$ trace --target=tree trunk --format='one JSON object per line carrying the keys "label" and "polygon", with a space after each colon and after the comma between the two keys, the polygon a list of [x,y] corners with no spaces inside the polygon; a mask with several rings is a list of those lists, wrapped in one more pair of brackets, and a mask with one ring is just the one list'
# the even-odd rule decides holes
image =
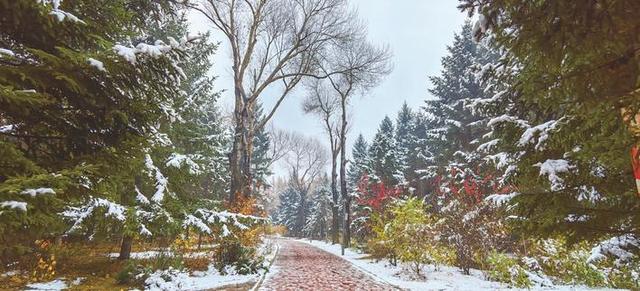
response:
{"label": "tree trunk", "polygon": [[121,260],[125,260],[130,258],[132,245],[133,239],[133,237],[129,235],[124,235],[122,239],[120,251],[118,259]]}
{"label": "tree trunk", "polygon": [[331,181],[332,202],[333,200],[332,208],[332,243],[335,244],[339,242],[339,227],[340,223],[339,210],[339,203],[340,203],[338,194],[337,185],[337,155],[332,152],[332,158]]}
{"label": "tree trunk", "polygon": [[255,118],[253,111],[254,105],[247,103],[242,92],[241,85],[236,84],[236,102],[234,112],[234,124],[235,122],[233,145],[232,150],[229,156],[230,172],[231,176],[230,195],[230,203],[236,203],[240,195],[246,198],[252,196],[252,183],[253,179],[251,167],[252,161],[253,141]]}
{"label": "tree trunk", "polygon": [[344,248],[348,248],[350,245],[350,225],[351,221],[350,210],[350,205],[351,199],[347,191],[346,170],[346,166],[347,162],[346,157],[346,130],[347,132],[346,96],[343,96],[341,100],[342,118],[340,136],[340,149],[341,147],[340,156],[340,185],[341,195],[345,202],[344,208],[345,214],[345,223],[343,229],[343,251],[344,253]]}

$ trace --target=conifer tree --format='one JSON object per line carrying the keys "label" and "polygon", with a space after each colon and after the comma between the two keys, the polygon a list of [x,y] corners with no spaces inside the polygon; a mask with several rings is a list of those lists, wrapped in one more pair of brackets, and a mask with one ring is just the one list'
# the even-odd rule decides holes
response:
{"label": "conifer tree", "polygon": [[413,151],[413,146],[415,146],[415,139],[413,125],[414,127],[414,114],[405,101],[403,104],[401,109],[398,113],[396,120],[396,130],[394,135],[397,148],[398,156],[401,169],[406,181],[410,181],[413,175],[409,164],[412,157],[410,156]]}
{"label": "conifer tree", "polygon": [[380,182],[388,186],[395,186],[404,181],[404,177],[402,175],[401,165],[399,161],[396,143],[394,137],[394,127],[390,117],[385,117],[382,121],[369,149],[370,165],[371,172],[369,177],[375,182],[380,183]]}
{"label": "conifer tree", "polygon": [[332,201],[330,183],[328,177],[324,176],[321,180],[318,185],[313,191],[310,198],[309,205],[308,215],[306,219],[306,223],[303,230],[306,237],[323,240],[327,239],[328,237],[331,219],[331,209]]}
{"label": "conifer tree", "polygon": [[569,1],[546,5],[525,1],[473,1],[463,0],[460,7],[471,14],[480,14],[473,34],[478,38],[485,36],[505,52],[501,59],[486,70],[489,77],[487,85],[496,94],[484,101],[484,110],[489,117],[495,146],[490,156],[505,172],[504,179],[517,186],[518,192],[500,199],[511,201],[513,214],[523,218],[517,225],[522,233],[535,233],[544,235],[565,234],[572,239],[591,238],[609,235],[637,234],[640,217],[637,212],[640,203],[632,174],[629,152],[638,139],[632,135],[633,121],[638,111],[638,43],[635,36],[639,21],[634,11],[640,9],[636,1],[573,2]]}
{"label": "conifer tree", "polygon": [[[35,239],[57,237],[68,229],[59,214],[69,206],[90,201],[105,213],[104,220],[117,220],[121,230],[126,219],[124,206],[112,203],[135,192],[133,174],[143,163],[143,149],[149,137],[156,133],[155,122],[168,114],[167,108],[180,93],[173,84],[183,76],[177,62],[190,40],[169,38],[148,43],[146,39],[136,38],[150,15],[162,15],[173,10],[171,4],[154,5],[149,1],[136,1],[146,13],[120,10],[130,1],[1,1],[0,70],[0,145],[3,149],[0,174],[1,231],[16,234],[2,237],[3,259],[29,250]],[[94,7],[102,7],[97,14]]]}

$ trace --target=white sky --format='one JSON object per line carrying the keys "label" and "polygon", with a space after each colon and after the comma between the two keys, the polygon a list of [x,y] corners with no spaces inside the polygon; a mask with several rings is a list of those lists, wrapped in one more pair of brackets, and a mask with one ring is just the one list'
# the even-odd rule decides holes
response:
{"label": "white sky", "polygon": [[[367,25],[370,39],[374,44],[387,44],[392,49],[394,69],[392,73],[375,88],[365,96],[355,98],[352,107],[351,131],[347,141],[350,146],[360,132],[369,140],[373,137],[381,120],[388,114],[393,119],[405,100],[413,109],[421,106],[424,100],[432,98],[427,91],[429,85],[428,76],[437,75],[440,69],[440,60],[446,53],[446,46],[452,43],[454,33],[459,31],[467,16],[456,9],[458,2],[453,0],[351,0],[353,6],[358,10],[360,17]],[[274,127],[300,132],[323,140],[324,136],[319,121],[313,116],[303,114],[300,103],[305,94],[301,89],[286,98],[272,120]],[[214,59],[214,74],[219,77],[216,84],[217,88],[226,90],[222,98],[223,106],[231,112],[232,94],[231,64],[229,60],[229,51],[222,38],[216,36],[214,31],[214,41],[221,41],[221,46]],[[211,25],[201,15],[191,14],[192,31],[206,31],[211,29]],[[266,109],[272,104],[274,96],[267,96],[263,98]]]}

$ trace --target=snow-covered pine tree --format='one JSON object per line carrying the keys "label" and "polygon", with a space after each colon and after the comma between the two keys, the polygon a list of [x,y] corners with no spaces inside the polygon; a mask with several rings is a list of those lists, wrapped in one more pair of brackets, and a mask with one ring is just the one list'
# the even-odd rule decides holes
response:
{"label": "snow-covered pine tree", "polygon": [[[304,226],[299,224],[300,219],[298,217],[301,207],[305,207],[301,202],[301,195],[293,186],[289,186],[279,194],[279,199],[280,203],[277,210],[274,218],[274,222],[287,228],[287,234],[295,236],[301,234]],[[302,221],[306,221],[306,219]]]}
{"label": "snow-covered pine tree", "polygon": [[413,127],[415,125],[414,121],[415,115],[405,101],[402,106],[396,118],[396,127],[394,136],[398,154],[399,163],[405,182],[412,181],[415,177],[415,173],[413,173],[410,165],[410,161],[413,157],[411,155],[413,151],[413,146],[415,145],[416,139],[414,135],[415,131]]}
{"label": "snow-covered pine tree", "polygon": [[[478,70],[493,58],[491,52],[473,40],[471,23],[467,22],[463,25],[461,33],[455,35],[453,44],[447,48],[449,54],[442,59],[442,70],[439,76],[434,76],[430,78],[433,85],[428,91],[438,99],[425,101],[423,109],[428,122],[427,141],[433,160],[433,164],[422,171],[424,179],[433,181],[441,198],[453,195],[473,199],[478,202],[492,190],[486,188],[487,177],[490,173],[485,172],[479,165],[483,162],[475,152],[476,144],[486,132],[482,117],[472,110],[467,105],[478,99],[486,98],[486,94],[475,76]],[[443,206],[443,201],[434,201],[438,207]],[[479,195],[478,197],[469,197],[470,194]]]}
{"label": "snow-covered pine tree", "polygon": [[382,183],[388,186],[395,186],[404,182],[404,178],[402,172],[401,163],[399,159],[398,147],[394,138],[394,128],[393,123],[389,117],[385,117],[382,121],[369,149],[369,159],[370,163],[369,167],[371,171],[369,174],[370,181],[377,183]]}
{"label": "snow-covered pine tree", "polygon": [[[495,77],[487,86],[494,86],[494,96],[485,100],[493,129],[492,138],[497,141],[491,155],[497,165],[506,167],[507,179],[518,187],[518,193],[495,198],[501,201],[509,200],[513,214],[522,218],[517,225],[521,233],[548,235],[561,233],[574,240],[624,235],[638,236],[640,198],[638,199],[631,170],[629,150],[639,140],[630,133],[625,118],[633,118],[640,108],[638,90],[638,51],[632,27],[638,27],[638,17],[632,12],[640,8],[640,3],[608,1],[604,7],[599,3],[562,2],[552,6],[539,5],[526,1],[471,1],[463,0],[460,7],[471,13],[482,13],[475,34],[479,37],[488,34],[505,53],[500,62],[490,67],[489,74]],[[574,17],[586,14],[590,17]]]}
{"label": "snow-covered pine tree", "polygon": [[[146,135],[153,132],[155,121],[165,114],[165,105],[181,93],[173,85],[181,76],[177,61],[190,39],[165,39],[161,42],[147,43],[141,40],[129,41],[138,37],[148,15],[161,14],[173,8],[171,3],[156,4],[149,1],[135,1],[146,9],[123,12],[121,8],[130,1],[26,1],[1,1],[2,30],[0,34],[0,89],[0,145],[3,149],[0,163],[8,166],[0,169],[1,232],[16,234],[1,237],[3,260],[30,250],[35,239],[57,237],[67,229],[58,214],[67,206],[78,202],[91,200],[109,209],[105,218],[123,222],[122,207],[109,207],[111,201],[119,200],[120,193],[135,193],[132,169],[135,162],[123,168],[121,161],[130,160],[146,142]],[[113,175],[108,181],[100,178]]]}
{"label": "snow-covered pine tree", "polygon": [[319,182],[313,191],[310,198],[308,214],[303,231],[306,237],[315,239],[324,240],[328,239],[329,231],[331,224],[331,207],[332,203],[331,190],[331,186],[328,177],[324,176]]}

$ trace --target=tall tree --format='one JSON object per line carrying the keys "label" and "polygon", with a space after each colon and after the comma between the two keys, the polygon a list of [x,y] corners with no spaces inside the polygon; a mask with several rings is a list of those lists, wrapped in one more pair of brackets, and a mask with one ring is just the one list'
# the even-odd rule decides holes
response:
{"label": "tall tree", "polygon": [[329,141],[331,158],[331,183],[332,209],[332,243],[338,243],[340,224],[339,204],[340,202],[337,186],[338,182],[338,172],[337,170],[338,156],[341,150],[341,146],[338,132],[339,126],[338,114],[339,104],[335,94],[323,83],[318,80],[316,80],[311,83],[308,97],[303,104],[303,110],[307,113],[313,113],[319,116],[322,122],[323,127]]}
{"label": "tall tree", "polygon": [[[135,183],[132,173],[140,169],[143,148],[156,130],[155,122],[170,115],[166,110],[181,93],[174,84],[183,77],[177,63],[189,40],[176,41],[172,38],[150,43],[142,37],[141,28],[145,28],[149,17],[170,14],[174,7],[169,3],[157,5],[151,1],[135,1],[144,13],[129,11],[123,12],[121,8],[133,3],[129,1],[1,1],[0,64],[0,126],[1,163],[5,165],[0,172],[0,193],[3,219],[0,225],[2,232],[17,234],[2,238],[3,255],[15,255],[31,249],[31,245],[37,238],[50,238],[62,234],[67,228],[59,214],[68,207],[88,200],[102,202],[112,200],[119,201],[125,193],[134,193]],[[108,215],[119,222],[115,224],[120,235],[123,231],[122,224],[126,218],[119,207]],[[132,154],[138,160],[127,164]],[[97,14],[94,7],[102,7]],[[137,39],[132,44],[128,39]]]}
{"label": "tall tree", "polygon": [[629,149],[637,145],[638,137],[631,134],[630,122],[639,111],[640,44],[637,37],[640,22],[633,11],[640,9],[640,2],[601,1],[545,3],[524,1],[460,1],[460,7],[471,14],[479,14],[474,33],[478,39],[488,34],[506,54],[487,71],[495,80],[492,84],[507,84],[492,98],[485,100],[489,105],[486,110],[494,128],[493,137],[497,140],[494,152],[498,165],[511,165],[504,177],[517,186],[519,194],[510,200],[515,214],[523,218],[518,225],[523,233],[553,234],[563,233],[574,239],[599,237],[605,235],[638,234],[640,202],[631,169]]}
{"label": "tall tree", "polygon": [[386,116],[382,121],[369,149],[370,165],[371,171],[370,175],[371,179],[378,183],[382,183],[388,186],[394,186],[403,181],[400,159],[400,156],[398,152],[398,147],[394,138],[394,127],[390,118]]}
{"label": "tall tree", "polygon": [[396,118],[396,130],[394,136],[397,149],[399,162],[403,177],[404,183],[408,182],[411,175],[409,161],[411,158],[410,154],[411,154],[416,141],[414,136],[415,130],[413,129],[414,125],[414,114],[409,106],[404,102]]}
{"label": "tall tree", "polygon": [[[193,5],[194,9],[200,11],[214,26],[222,32],[231,51],[235,103],[233,116],[234,128],[233,146],[230,156],[231,180],[231,202],[239,195],[251,196],[251,160],[254,149],[253,141],[255,133],[266,125],[275,113],[285,98],[299,85],[301,80],[308,77],[322,78],[340,71],[318,71],[318,61],[333,57],[327,52],[336,46],[340,40],[353,38],[354,27],[357,20],[354,14],[349,10],[347,0],[307,0],[303,1],[291,0],[254,0],[246,1],[224,0],[208,0],[199,5]],[[264,93],[268,88],[277,96],[274,106],[266,110],[265,118],[256,121],[254,112]]]}

